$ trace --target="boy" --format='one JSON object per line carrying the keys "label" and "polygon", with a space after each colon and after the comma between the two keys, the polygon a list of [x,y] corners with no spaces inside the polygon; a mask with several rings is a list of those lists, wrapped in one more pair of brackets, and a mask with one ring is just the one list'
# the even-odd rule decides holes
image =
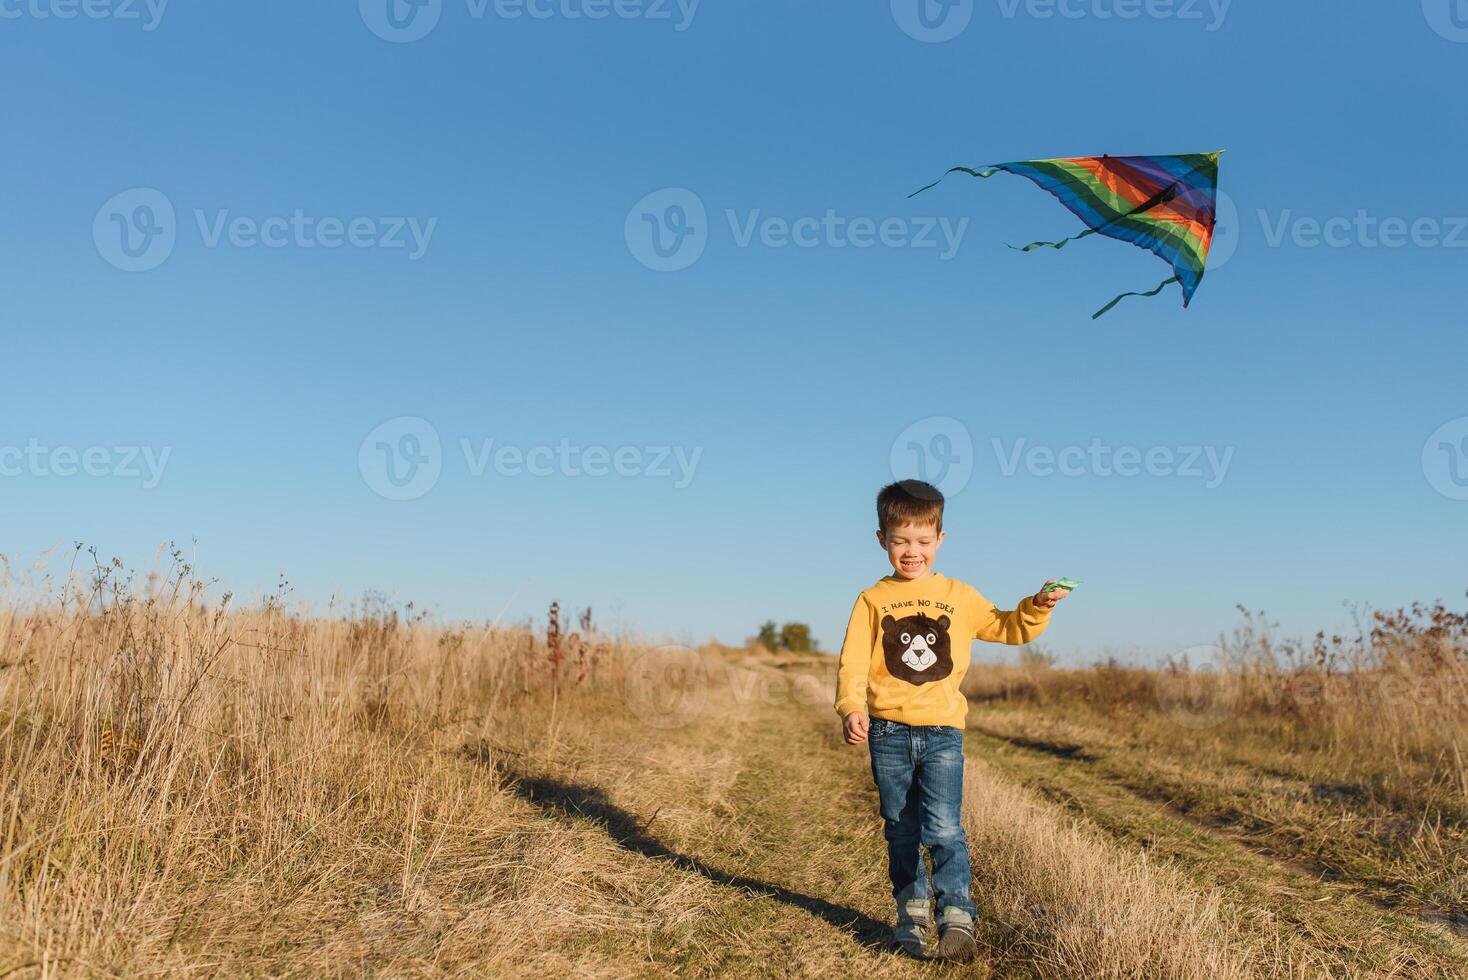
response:
{"label": "boy", "polygon": [[[968,705],[960,691],[973,639],[1012,644],[1029,643],[1045,631],[1054,604],[1069,593],[1062,589],[1025,598],[1014,611],[1000,611],[972,587],[937,573],[932,566],[942,539],[943,495],[930,484],[908,479],[882,488],[877,499],[878,539],[894,571],[860,594],[855,603],[840,654],[836,703],[847,744],[868,744],[888,846],[889,874],[897,910],[894,944],[919,958],[931,923],[930,892],[938,907],[938,958],[971,960],[976,950],[967,840],[960,821],[963,783],[963,734]],[[932,861],[931,891],[919,844],[927,845]]]}

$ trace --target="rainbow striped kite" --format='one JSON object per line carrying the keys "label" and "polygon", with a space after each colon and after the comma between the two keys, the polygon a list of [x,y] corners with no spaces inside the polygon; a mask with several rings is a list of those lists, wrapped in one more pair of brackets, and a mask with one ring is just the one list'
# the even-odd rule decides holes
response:
{"label": "rainbow striped kite", "polygon": [[[1219,157],[1223,151],[1205,154],[1070,158],[1013,162],[983,168],[955,167],[944,174],[962,173],[985,179],[1002,171],[1025,177],[1053,195],[1089,227],[1083,233],[1055,242],[1035,242],[1020,249],[1024,252],[1043,247],[1060,249],[1069,242],[1097,233],[1147,249],[1171,265],[1175,274],[1150,291],[1123,293],[1092,316],[1092,320],[1104,314],[1127,296],[1156,296],[1173,281],[1181,284],[1185,309],[1202,279],[1214,230]],[[942,178],[908,195],[910,197],[934,187]]]}

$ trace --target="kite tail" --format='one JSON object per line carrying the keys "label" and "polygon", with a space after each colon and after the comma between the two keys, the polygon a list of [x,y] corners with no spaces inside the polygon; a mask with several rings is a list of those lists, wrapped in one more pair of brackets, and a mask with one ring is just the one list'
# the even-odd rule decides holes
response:
{"label": "kite tail", "polygon": [[1000,172],[998,168],[993,168],[982,170],[959,166],[947,171],[937,180],[907,195],[909,199],[939,184],[944,178],[950,174],[961,172],[976,178],[985,179],[992,176],[996,173]]}
{"label": "kite tail", "polygon": [[1091,316],[1094,320],[1107,313],[1123,299],[1131,296],[1146,297],[1155,297],[1168,285],[1175,282],[1181,282],[1180,278],[1175,275],[1165,280],[1152,290],[1144,292],[1129,292],[1121,294],[1112,300],[1104,307]]}
{"label": "kite tail", "polygon": [[1006,247],[1023,252],[1028,252],[1041,247],[1047,247],[1059,250],[1069,243],[1096,233],[1097,229],[1090,228],[1076,235],[1054,242],[1037,241],[1021,247],[1006,244]]}

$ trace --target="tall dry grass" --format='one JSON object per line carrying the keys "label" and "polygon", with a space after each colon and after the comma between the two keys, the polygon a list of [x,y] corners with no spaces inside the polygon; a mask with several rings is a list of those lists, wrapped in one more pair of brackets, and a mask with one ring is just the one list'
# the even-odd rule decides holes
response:
{"label": "tall dry grass", "polygon": [[[451,965],[454,958],[514,957],[529,935],[516,926],[515,902],[534,904],[559,886],[525,882],[537,863],[492,765],[501,753],[530,752],[535,729],[552,730],[619,683],[630,648],[626,641],[598,635],[541,637],[522,630],[436,627],[405,611],[372,601],[344,616],[307,619],[289,614],[278,596],[244,612],[204,601],[205,589],[178,556],[166,575],[136,589],[117,563],[93,567],[84,584],[25,607],[0,612],[0,974],[222,972],[325,974],[362,962]],[[458,948],[446,933],[479,922]]]}
{"label": "tall dry grass", "polygon": [[1309,641],[1282,640],[1264,615],[1240,608],[1244,621],[1210,651],[1208,663],[1175,658],[1160,669],[1144,669],[1110,660],[1082,670],[1052,668],[1050,657],[1032,654],[1016,666],[984,666],[965,678],[965,693],[976,702],[1002,700],[1061,706],[1076,703],[1107,715],[1166,715],[1195,731],[1250,733],[1288,750],[1320,753],[1350,767],[1386,768],[1411,779],[1426,769],[1451,775],[1460,792],[1468,794],[1468,619],[1438,603],[1358,616],[1354,636],[1317,634]]}

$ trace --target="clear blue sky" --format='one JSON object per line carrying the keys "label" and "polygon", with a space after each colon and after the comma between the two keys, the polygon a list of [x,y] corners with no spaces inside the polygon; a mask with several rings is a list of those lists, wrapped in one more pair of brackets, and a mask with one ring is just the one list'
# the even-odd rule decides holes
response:
{"label": "clear blue sky", "polygon": [[[676,640],[742,640],[765,618],[805,620],[834,649],[854,595],[889,570],[872,538],[874,494],[907,451],[903,430],[971,439],[968,483],[951,496],[941,568],[1007,606],[1054,575],[1084,579],[1048,635],[1052,647],[1081,659],[1111,648],[1151,657],[1214,639],[1244,602],[1302,633],[1343,621],[1342,600],[1461,599],[1468,542],[1468,459],[1439,448],[1468,434],[1467,408],[1468,136],[1454,107],[1468,63],[1468,13],[1435,1],[1387,4],[981,0],[921,23],[904,1],[841,5],[766,0],[490,2],[450,0],[388,19],[384,0],[153,5],[63,0],[0,1],[4,370],[0,551],[27,559],[78,540],[144,565],[162,540],[196,541],[201,569],[248,596],[269,589],[283,571],[306,600],[384,590],[452,617],[541,617],[550,599],[595,607],[602,622]],[[912,201],[905,194],[951,165],[1065,155],[1200,152],[1224,148],[1222,187],[1238,213],[1189,311],[1174,290],[1088,320],[1116,292],[1152,287],[1167,271],[1152,255],[1096,236],[1057,252],[1017,253],[1002,246],[1077,231],[1065,209],[1021,178],[947,182]],[[1233,452],[1220,482],[1179,474],[1050,473],[1022,453],[1092,445]],[[640,233],[687,201],[692,193],[696,262],[669,272]],[[387,500],[379,443],[426,461],[414,500]],[[962,228],[957,249],[913,246],[922,218]],[[853,245],[852,220],[888,223],[890,244]],[[154,487],[126,446],[169,454]],[[437,454],[404,425],[397,417],[426,419],[443,447]],[[803,245],[784,244],[773,218],[805,222]],[[1393,248],[1377,232],[1388,218],[1417,229]],[[682,450],[692,479],[657,459],[662,445]],[[523,453],[476,465],[485,439]],[[601,477],[580,471],[586,447],[605,447]],[[130,240],[151,270],[127,271],[120,233]],[[1317,242],[1311,223],[1333,220],[1334,245]]]}

